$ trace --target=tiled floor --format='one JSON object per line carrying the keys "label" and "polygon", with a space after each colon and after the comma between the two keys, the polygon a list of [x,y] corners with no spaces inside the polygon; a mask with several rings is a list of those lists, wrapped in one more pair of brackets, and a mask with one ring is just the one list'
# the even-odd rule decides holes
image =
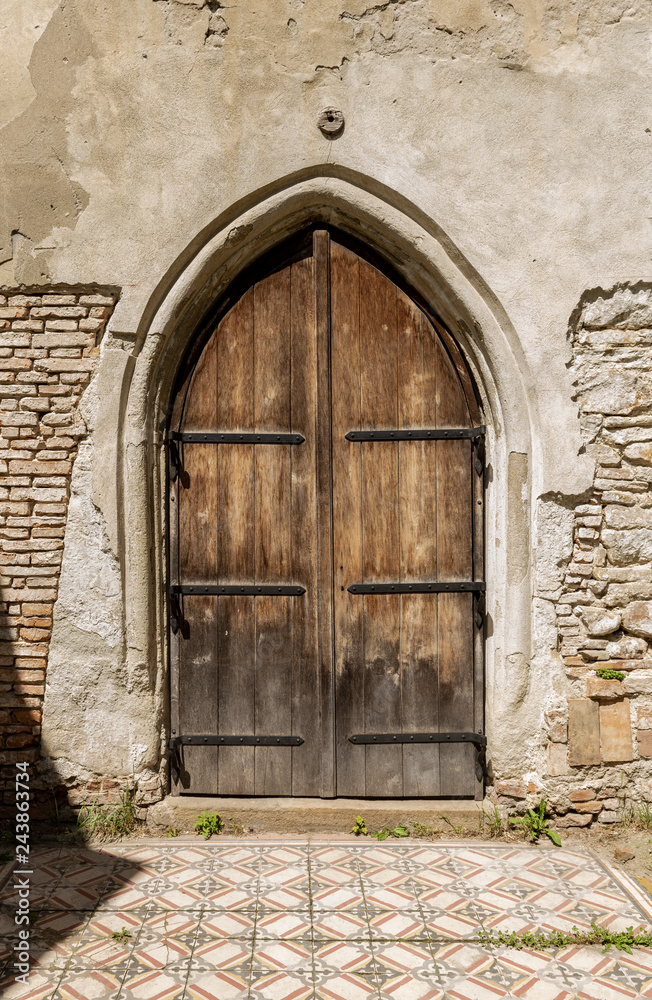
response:
{"label": "tiled floor", "polygon": [[[7,1000],[290,1000],[494,1000],[507,996],[536,1000],[625,1000],[652,996],[652,950],[636,949],[633,954],[573,947],[540,953],[502,949],[491,953],[477,943],[478,929],[564,929],[588,927],[593,920],[612,929],[652,925],[652,902],[623,873],[610,871],[589,853],[497,845],[234,841],[126,845],[95,849],[48,849],[35,854],[31,896],[33,969],[27,987],[12,980],[13,890],[0,891],[0,995]],[[124,928],[129,933],[117,942],[111,934]]]}

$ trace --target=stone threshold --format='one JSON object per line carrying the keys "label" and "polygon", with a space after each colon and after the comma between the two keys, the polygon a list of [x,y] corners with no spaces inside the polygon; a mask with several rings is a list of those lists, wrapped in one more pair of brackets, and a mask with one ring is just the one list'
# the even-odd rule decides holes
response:
{"label": "stone threshold", "polygon": [[[441,817],[446,816],[453,824],[476,823],[483,803],[472,799],[430,799],[392,800],[336,798],[332,799],[279,797],[269,798],[255,797],[187,796],[170,795],[148,808],[147,825],[152,833],[165,832],[171,827],[182,832],[192,830],[199,814],[206,811],[218,813],[225,820],[232,820],[254,833],[314,834],[349,833],[357,815],[362,815],[369,829],[378,829],[411,821],[425,824],[445,832],[449,824]],[[485,812],[493,815],[493,803],[487,802]]]}

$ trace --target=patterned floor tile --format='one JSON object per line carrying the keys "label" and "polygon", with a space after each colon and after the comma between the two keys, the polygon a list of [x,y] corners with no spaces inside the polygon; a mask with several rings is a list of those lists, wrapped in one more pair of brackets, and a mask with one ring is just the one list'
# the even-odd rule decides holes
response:
{"label": "patterned floor tile", "polygon": [[364,908],[362,908],[362,913],[342,911],[333,912],[323,911],[316,911],[313,916],[313,932],[315,940],[327,939],[346,940],[365,940],[370,938],[369,926]]}
{"label": "patterned floor tile", "polygon": [[409,973],[416,978],[430,977],[436,975],[436,968],[432,952],[428,943],[404,941],[395,941],[391,942],[373,942],[373,953],[376,972],[381,982],[396,975],[396,973]]}
{"label": "patterned floor tile", "polygon": [[387,979],[380,987],[380,1000],[442,1000],[444,996],[443,990],[435,977],[419,980],[414,979],[410,974]]}
{"label": "patterned floor tile", "polygon": [[290,939],[311,939],[312,933],[312,925],[309,911],[266,911],[257,919],[255,935],[257,942],[267,940]]}
{"label": "patterned floor tile", "polygon": [[[69,971],[83,972],[83,970],[97,968],[126,969],[128,960],[139,936],[145,914],[127,911],[97,911],[89,915],[89,919],[77,937],[73,954],[68,966]],[[45,917],[41,922],[41,926],[48,927],[48,922]],[[113,934],[120,935],[119,939],[114,938]]]}
{"label": "patterned floor tile", "polygon": [[227,970],[248,975],[251,967],[252,957],[252,943],[241,939],[230,939],[220,938],[209,942],[195,948],[192,958],[192,970],[208,972],[214,969],[223,971]]}
{"label": "patterned floor tile", "polygon": [[315,974],[332,973],[340,972],[345,973],[354,972],[358,974],[375,974],[374,959],[371,942],[358,941],[354,942],[344,941],[337,941],[326,944],[317,942],[313,951]]}
{"label": "patterned floor tile", "polygon": [[188,968],[184,965],[179,969],[167,968],[163,970],[148,971],[126,976],[119,992],[119,1000],[181,1000],[185,991],[186,982],[188,977]]}
{"label": "patterned floor tile", "polygon": [[361,888],[354,885],[329,887],[313,893],[312,903],[314,911],[328,911],[349,910],[360,907],[364,907],[365,901]]}
{"label": "patterned floor tile", "polygon": [[312,973],[307,973],[280,971],[258,976],[254,974],[251,979],[250,990],[250,1000],[306,1000],[314,995],[314,979]]}
{"label": "patterned floor tile", "polygon": [[365,903],[370,914],[375,912],[391,910],[398,911],[420,911],[419,899],[408,885],[398,888],[387,888],[380,886],[367,886],[364,890]]}
{"label": "patterned floor tile", "polygon": [[[32,887],[34,964],[28,987],[5,980],[2,996],[12,1000],[270,1000],[491,1000],[505,996],[539,1000],[652,1000],[652,950],[636,949],[633,954],[574,948],[540,953],[484,949],[476,942],[479,925],[499,929],[583,927],[594,920],[606,927],[651,926],[652,910],[623,877],[584,852],[493,845],[336,843],[216,843],[111,845],[102,849],[66,848],[36,853]],[[11,937],[13,909],[0,906],[0,933]],[[5,941],[0,960],[7,970],[11,957]],[[120,941],[111,937],[125,926],[130,938]]]}
{"label": "patterned floor tile", "polygon": [[371,937],[373,941],[388,940],[408,940],[415,939],[427,941],[430,936],[423,917],[420,911],[381,911],[370,916],[369,922]]}
{"label": "patterned floor tile", "polygon": [[16,981],[13,974],[9,975],[5,978],[0,980],[0,996],[5,1000],[51,1000],[62,974],[58,972],[56,976],[38,970],[29,975],[28,985]]}
{"label": "patterned floor tile", "polygon": [[374,976],[362,976],[351,973],[340,973],[342,974],[319,976],[315,976],[315,995],[318,1000],[377,1000],[379,996],[378,987]]}
{"label": "patterned floor tile", "polygon": [[209,973],[200,971],[196,972],[191,968],[186,985],[184,1000],[248,1000],[249,994],[249,976],[244,978],[231,972],[216,971]]}
{"label": "patterned floor tile", "polygon": [[124,972],[117,973],[112,970],[104,969],[94,969],[80,972],[72,972],[64,973],[59,982],[56,990],[52,996],[52,1000],[114,1000],[118,995]]}
{"label": "patterned floor tile", "polygon": [[198,926],[196,938],[196,947],[215,939],[229,938],[252,940],[256,923],[256,916],[255,911],[203,911],[200,915],[200,922]]}
{"label": "patterned floor tile", "polygon": [[313,966],[312,946],[310,941],[292,939],[261,942],[255,945],[251,958],[251,964],[255,974],[259,974],[265,971],[288,971],[312,974]]}

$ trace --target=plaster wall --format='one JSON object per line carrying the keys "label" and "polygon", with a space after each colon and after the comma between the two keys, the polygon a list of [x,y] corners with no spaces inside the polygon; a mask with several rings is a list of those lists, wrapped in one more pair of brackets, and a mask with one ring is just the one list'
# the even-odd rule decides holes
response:
{"label": "plaster wall", "polygon": [[[44,779],[81,783],[136,774],[150,798],[157,796],[166,723],[166,649],[161,587],[164,571],[162,429],[173,373],[204,311],[244,264],[302,222],[318,217],[368,238],[441,313],[457,336],[477,375],[490,428],[487,506],[487,575],[491,588],[487,627],[487,717],[491,772],[496,780],[518,779],[537,791],[548,766],[543,714],[566,691],[554,607],[572,546],[572,512],[593,490],[595,462],[581,434],[568,323],[587,290],[630,285],[650,277],[650,194],[646,182],[652,139],[650,6],[622,0],[393,0],[371,5],[368,0],[242,0],[236,6],[211,0],[42,0],[4,5],[0,20],[0,64],[5,75],[0,111],[0,289],[13,290],[80,286],[121,290],[84,401],[88,433],[76,458],[48,669],[44,719]],[[315,125],[326,105],[343,109],[344,132],[329,140]]]}

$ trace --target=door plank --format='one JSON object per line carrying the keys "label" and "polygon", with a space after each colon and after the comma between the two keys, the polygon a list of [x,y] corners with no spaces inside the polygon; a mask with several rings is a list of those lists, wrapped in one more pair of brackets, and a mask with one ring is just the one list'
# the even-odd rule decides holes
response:
{"label": "door plank", "polygon": [[[250,597],[227,597],[218,601],[219,713],[219,732],[237,735],[254,733],[254,692],[255,670],[254,600]],[[219,566],[216,581],[233,583],[253,581],[254,576],[253,517],[254,449],[252,445],[230,445],[226,447],[216,446],[219,478],[218,539]],[[222,320],[218,329],[217,348],[217,413],[215,427],[224,430],[247,430],[253,428],[253,290],[249,289]],[[222,747],[220,751],[218,785],[219,794],[254,794],[254,747]]]}
{"label": "door plank", "polygon": [[364,687],[363,600],[347,591],[348,584],[363,579],[361,480],[362,444],[347,441],[345,435],[350,429],[362,429],[360,409],[359,273],[360,260],[354,253],[331,241],[331,326],[333,481],[333,557],[334,579],[333,591],[335,646],[337,795],[342,796],[365,795],[365,749],[348,742],[350,734],[364,731]]}
{"label": "door plank", "polygon": [[[396,427],[398,418],[398,362],[397,287],[367,262],[360,262],[361,421],[364,427]],[[364,443],[362,453],[362,482],[363,582],[398,579],[399,570],[399,539],[398,506],[399,493],[398,450],[396,442]],[[400,597],[393,595],[363,596],[365,719],[365,732],[399,732],[401,727],[400,692]],[[399,796],[403,794],[402,769],[402,746],[365,746],[365,794]]]}
{"label": "door plank", "polygon": [[[402,728],[404,732],[437,732],[439,725],[438,698],[438,652],[437,595],[402,595],[401,600],[401,696]],[[424,581],[437,579],[437,527],[434,515],[436,482],[433,442],[413,442],[398,443],[399,459],[400,581]],[[434,331],[423,313],[403,292],[398,295],[399,356],[398,396],[400,428],[436,427],[436,364]],[[404,794],[409,797],[440,795],[440,760],[439,745],[403,745],[403,770]]]}
{"label": "door plank", "polygon": [[[470,441],[436,441],[438,564],[440,580],[471,579],[473,570],[472,553],[472,466]],[[442,731],[472,730],[474,723],[473,642],[473,597],[469,594],[439,594],[439,717]],[[470,422],[466,405],[456,373],[447,354],[439,341],[437,373],[438,426],[468,426]],[[458,745],[440,746],[441,795],[474,795],[474,747]]]}
{"label": "door plank", "polygon": [[[204,444],[183,445],[183,464],[179,479],[179,580],[199,582],[214,580],[217,569],[217,467],[215,446]],[[217,635],[217,611],[215,598],[185,597],[184,602],[185,638],[180,640],[181,658],[179,673],[180,729],[183,734],[213,734],[217,732],[218,709]],[[196,368],[184,412],[184,428],[201,429],[212,426],[215,420],[217,391],[215,336],[213,335]],[[217,792],[217,768],[219,751],[217,747],[186,747],[182,755],[188,773],[182,776],[183,790]]]}
{"label": "door plank", "polygon": [[[291,280],[289,267],[258,282],[254,290],[254,429],[258,431],[285,430],[291,426],[290,338],[291,328]],[[292,641],[290,608],[292,602],[302,598],[255,597],[256,670],[255,685],[255,735],[290,734],[291,730]],[[254,454],[255,502],[255,582],[288,582],[292,568],[291,527],[291,446],[256,445]],[[255,793],[265,795],[291,795],[291,754],[289,748],[255,748]]]}
{"label": "door plank", "polygon": [[[314,298],[314,258],[309,256],[293,264],[291,270],[291,430],[301,432],[306,439],[302,445],[290,450],[291,480],[292,567],[289,579],[299,582],[306,587],[305,596],[291,602],[292,660],[292,734],[303,736],[304,744],[289,751],[292,758],[292,795],[318,796],[321,791],[320,687],[321,679],[318,644],[318,557],[316,539],[317,481],[316,466],[316,400],[317,357]],[[330,601],[328,592],[324,597],[328,610]],[[332,744],[328,754],[332,761]]]}

